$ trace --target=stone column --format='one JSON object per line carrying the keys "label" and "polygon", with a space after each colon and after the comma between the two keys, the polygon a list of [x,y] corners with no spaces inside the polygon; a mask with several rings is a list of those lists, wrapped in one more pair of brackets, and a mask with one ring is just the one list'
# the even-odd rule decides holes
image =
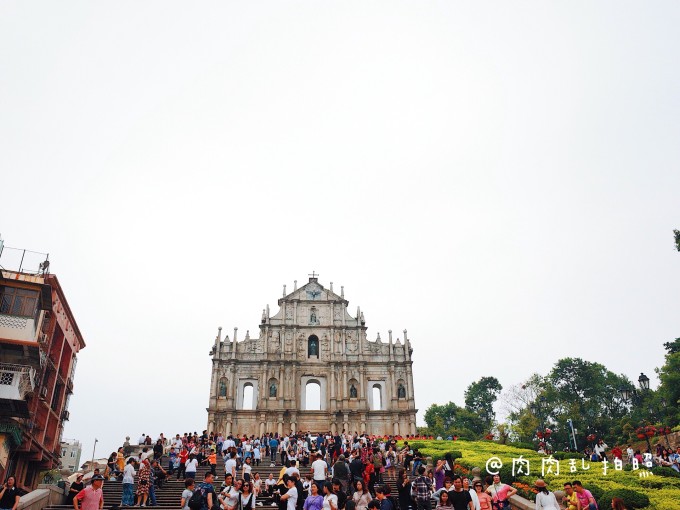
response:
{"label": "stone column", "polygon": [[292,346],[292,358],[295,359],[297,358],[297,342],[298,332],[299,332],[297,327],[295,327],[293,331]]}
{"label": "stone column", "polygon": [[415,403],[414,402],[413,379],[412,368],[410,364],[406,366],[407,374],[407,395],[410,404],[411,404]]}

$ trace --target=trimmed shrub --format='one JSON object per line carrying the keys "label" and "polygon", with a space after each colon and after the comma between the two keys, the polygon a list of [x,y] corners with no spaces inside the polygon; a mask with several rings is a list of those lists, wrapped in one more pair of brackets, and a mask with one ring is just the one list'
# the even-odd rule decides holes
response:
{"label": "trimmed shrub", "polygon": [[606,491],[598,500],[597,498],[599,508],[606,509],[611,507],[612,498],[616,497],[621,498],[628,509],[634,509],[645,508],[649,506],[650,502],[649,498],[645,494],[629,489],[615,489],[617,490]]}
{"label": "trimmed shrub", "polygon": [[[505,463],[500,469],[498,473],[503,483],[510,485],[515,482],[519,479],[513,475],[512,470],[512,465]],[[486,476],[491,474],[484,468],[482,468],[482,478],[486,477]]]}
{"label": "trimmed shrub", "polygon": [[661,466],[655,466],[649,470],[656,475],[661,476],[667,477],[680,478],[680,473],[669,467]]}
{"label": "trimmed shrub", "polygon": [[410,445],[411,449],[419,449],[419,450],[426,447],[426,444],[422,442],[415,441],[413,442],[409,442],[409,447]]}
{"label": "trimmed shrub", "polygon": [[535,452],[536,451],[536,447],[537,446],[532,443],[522,442],[511,442],[506,445],[511,446],[517,448],[527,449],[531,450]]}
{"label": "trimmed shrub", "polygon": [[[591,492],[596,501],[599,501],[606,491],[598,486],[592,484],[588,484],[586,488]],[[611,507],[611,501],[610,503],[609,507],[610,505]]]}
{"label": "trimmed shrub", "polygon": [[666,483],[662,481],[651,479],[640,479],[639,484],[643,487],[653,489],[662,489],[666,487]]}
{"label": "trimmed shrub", "polygon": [[462,457],[462,452],[458,451],[449,451],[447,452],[436,452],[438,453],[432,455],[432,459],[436,464],[436,461],[440,459],[444,459],[447,453],[451,454],[455,464],[455,460],[463,458]]}
{"label": "trimmed shrub", "polygon": [[576,452],[555,452],[552,457],[558,460],[575,459],[579,459],[583,458],[583,454]]}

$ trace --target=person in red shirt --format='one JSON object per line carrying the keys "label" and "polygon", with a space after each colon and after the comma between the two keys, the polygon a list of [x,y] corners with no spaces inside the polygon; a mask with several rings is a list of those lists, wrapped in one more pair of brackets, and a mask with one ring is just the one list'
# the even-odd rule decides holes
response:
{"label": "person in red shirt", "polygon": [[623,453],[621,449],[617,444],[611,451],[613,456],[617,459],[622,460],[622,457]]}
{"label": "person in red shirt", "polygon": [[[73,501],[74,510],[100,510],[103,508],[104,502],[102,487],[104,479],[102,475],[94,475],[91,480],[91,485],[80,491],[75,497]],[[82,507],[78,504],[82,502]]]}
{"label": "person in red shirt", "polygon": [[177,481],[180,477],[184,478],[186,473],[186,462],[188,458],[189,454],[187,448],[183,447],[178,455],[179,459],[179,465],[177,475]]}

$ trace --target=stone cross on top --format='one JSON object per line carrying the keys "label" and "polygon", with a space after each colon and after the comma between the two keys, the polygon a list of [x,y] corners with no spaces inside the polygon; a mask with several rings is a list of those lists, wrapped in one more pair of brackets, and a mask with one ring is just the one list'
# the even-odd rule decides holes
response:
{"label": "stone cross on top", "polygon": [[315,273],[315,271],[313,271],[312,274],[308,274],[309,278],[310,276],[310,281],[317,280],[319,274]]}

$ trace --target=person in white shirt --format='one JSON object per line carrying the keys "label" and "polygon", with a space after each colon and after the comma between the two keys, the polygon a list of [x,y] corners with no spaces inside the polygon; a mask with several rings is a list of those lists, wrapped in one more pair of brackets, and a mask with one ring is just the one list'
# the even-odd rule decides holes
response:
{"label": "person in white shirt", "polygon": [[606,456],[605,452],[608,447],[609,446],[605,443],[604,443],[602,439],[600,439],[597,444],[594,448],[594,453],[598,456],[600,460],[606,460]]}
{"label": "person in white shirt", "polygon": [[543,480],[539,479],[534,484],[538,492],[535,499],[535,510],[560,510],[560,506],[557,502],[555,495],[547,489],[546,483]]}
{"label": "person in white shirt", "polygon": [[195,483],[193,479],[185,479],[185,488],[183,492],[182,492],[180,505],[182,508],[182,510],[190,510],[188,503],[192,496],[195,489]]}
{"label": "person in white shirt", "polygon": [[480,510],[481,508],[480,504],[479,499],[475,490],[470,487],[470,481],[468,477],[463,477],[463,489],[468,491],[470,493],[475,510]]}
{"label": "person in white shirt", "polygon": [[294,459],[290,464],[290,465],[291,466],[286,469],[285,474],[289,476],[290,477],[294,475],[292,474],[296,474],[300,479],[300,473],[296,466],[296,463]]}
{"label": "person in white shirt", "polygon": [[140,437],[138,441],[138,444],[141,445],[145,444],[146,439],[146,435],[143,433]]}
{"label": "person in white shirt", "polygon": [[287,510],[296,510],[296,506],[298,497],[298,493],[295,485],[295,481],[292,477],[287,479],[287,484],[288,490],[285,494],[281,496],[281,501],[286,501],[287,506]]}
{"label": "person in white shirt", "polygon": [[195,458],[194,454],[190,454],[189,459],[185,463],[185,474],[186,478],[191,478],[196,479],[196,472],[199,464],[197,459]]}
{"label": "person in white shirt", "polygon": [[231,448],[235,447],[235,442],[232,437],[233,436],[228,436],[227,440],[225,441],[224,441],[222,450],[225,451]]}
{"label": "person in white shirt", "polygon": [[242,466],[242,477],[244,481],[249,482],[251,479],[251,472],[252,470],[251,459],[250,457],[246,457],[244,462]]}
{"label": "person in white shirt", "polygon": [[325,482],[323,486],[323,492],[324,496],[323,501],[323,510],[338,510],[338,500],[337,495],[334,494],[332,484],[329,482]]}
{"label": "person in white shirt", "polygon": [[231,474],[234,480],[238,477],[236,472],[237,466],[236,456],[236,452],[232,451],[229,454],[225,463],[225,471],[227,474]]}
{"label": "person in white shirt", "polygon": [[312,477],[314,481],[321,490],[322,484],[326,481],[328,470],[327,464],[323,459],[322,455],[320,452],[316,454],[316,459],[311,465],[311,471]]}
{"label": "person in white shirt", "polygon": [[133,488],[135,475],[136,473],[133,465],[134,461],[133,459],[129,459],[125,467],[124,467],[122,484],[123,490],[121,506],[132,506],[134,503],[134,499]]}
{"label": "person in white shirt", "polygon": [[237,508],[238,503],[241,492],[242,480],[234,480],[234,486],[230,487],[228,491],[223,491],[225,506],[224,505],[225,510],[233,510]]}
{"label": "person in white shirt", "polygon": [[270,496],[273,494],[273,491],[276,484],[276,479],[273,478],[273,474],[271,473],[270,473],[268,478],[265,480],[265,484],[267,492]]}

